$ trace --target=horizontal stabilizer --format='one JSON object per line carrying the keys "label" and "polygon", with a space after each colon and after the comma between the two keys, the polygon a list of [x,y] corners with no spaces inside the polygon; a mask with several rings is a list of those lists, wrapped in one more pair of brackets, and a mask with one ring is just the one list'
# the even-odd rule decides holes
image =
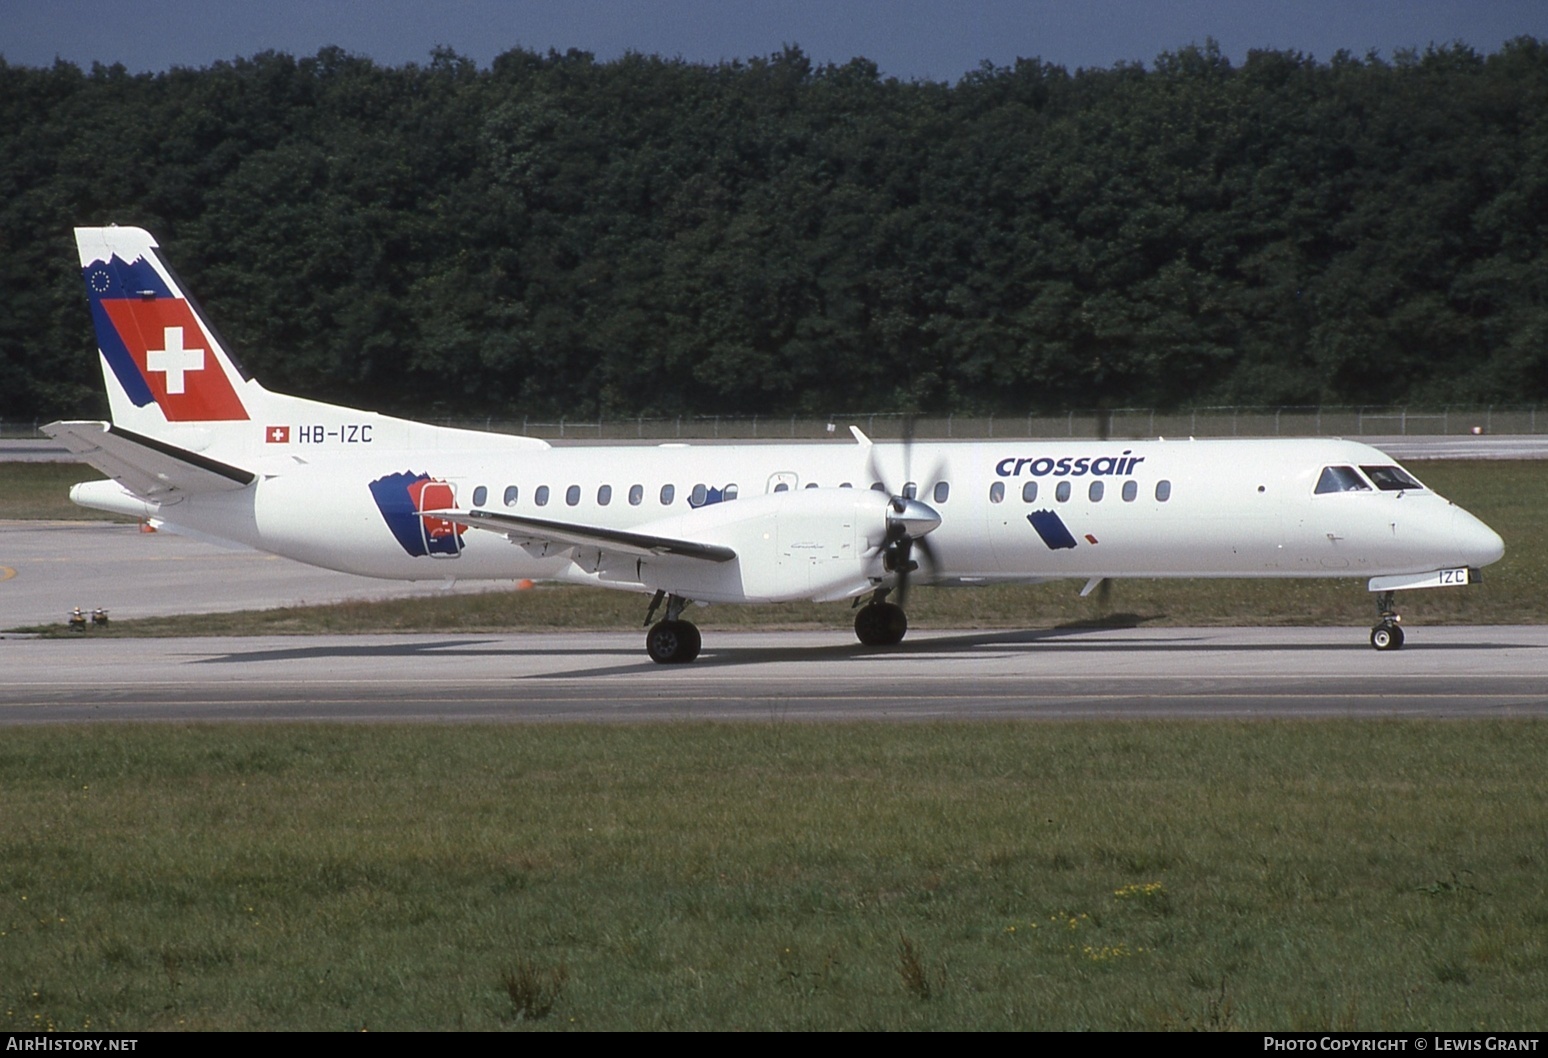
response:
{"label": "horizontal stabilizer", "polygon": [[424,515],[501,533],[517,541],[543,541],[567,547],[586,547],[642,557],[671,555],[715,562],[727,562],[737,557],[735,551],[728,547],[660,536],[647,533],[579,525],[475,509],[423,511]]}
{"label": "horizontal stabilizer", "polygon": [[237,490],[256,480],[253,473],[155,439],[143,436],[102,421],[59,421],[41,427],[44,433],[64,444],[67,449],[132,492],[148,499],[163,499],[173,493],[193,494]]}

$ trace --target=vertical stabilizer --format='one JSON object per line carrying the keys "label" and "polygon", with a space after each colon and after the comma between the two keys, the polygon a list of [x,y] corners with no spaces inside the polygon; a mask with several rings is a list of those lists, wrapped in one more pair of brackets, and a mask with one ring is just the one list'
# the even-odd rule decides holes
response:
{"label": "vertical stabilizer", "polygon": [[157,250],[157,244],[147,232],[132,227],[76,228],[75,233],[114,423],[149,437],[170,438],[188,434],[190,426],[221,434],[223,424],[248,424],[265,392],[244,375]]}
{"label": "vertical stabilizer", "polygon": [[501,437],[417,423],[369,411],[270,392],[245,373],[171,267],[164,260],[152,235],[134,227],[75,228],[81,267],[95,329],[114,427],[144,439],[246,466],[255,458],[307,458],[416,448],[545,449],[547,443],[528,438]]}

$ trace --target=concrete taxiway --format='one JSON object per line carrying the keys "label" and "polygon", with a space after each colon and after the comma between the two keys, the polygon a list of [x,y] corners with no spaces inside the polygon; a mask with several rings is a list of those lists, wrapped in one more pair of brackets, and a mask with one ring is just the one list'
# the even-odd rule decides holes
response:
{"label": "concrete taxiway", "polygon": [[485,591],[501,587],[500,581],[450,584],[444,580],[392,582],[324,570],[256,551],[227,549],[165,532],[142,534],[134,524],[96,522],[0,521],[0,629],[46,624],[62,624],[70,607],[106,608],[114,619],[330,603],[344,600],[398,598],[449,591]]}
{"label": "concrete taxiway", "polygon": [[788,633],[706,632],[704,655],[689,666],[657,666],[643,655],[641,634],[604,633],[135,639],[10,640],[0,644],[6,675],[0,686],[0,725],[83,722],[287,721],[518,722],[776,721],[1341,717],[1534,717],[1548,715],[1548,627],[1412,627],[1408,648],[1391,654],[1371,651],[1362,628],[1052,630],[914,633],[897,649],[862,648],[845,631]]}

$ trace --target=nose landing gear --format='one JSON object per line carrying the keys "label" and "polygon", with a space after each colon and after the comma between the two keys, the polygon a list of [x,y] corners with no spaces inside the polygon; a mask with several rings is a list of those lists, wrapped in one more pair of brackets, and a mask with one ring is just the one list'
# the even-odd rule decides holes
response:
{"label": "nose landing gear", "polygon": [[1370,640],[1372,647],[1379,651],[1399,650],[1404,644],[1404,634],[1400,625],[1401,617],[1393,608],[1395,592],[1389,590],[1379,594],[1377,601],[1379,616],[1378,623],[1371,629]]}

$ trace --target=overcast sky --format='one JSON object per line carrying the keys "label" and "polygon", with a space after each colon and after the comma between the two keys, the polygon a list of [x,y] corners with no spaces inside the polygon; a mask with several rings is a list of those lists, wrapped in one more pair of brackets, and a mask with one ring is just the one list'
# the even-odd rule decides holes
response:
{"label": "overcast sky", "polygon": [[272,49],[307,56],[331,44],[389,65],[426,61],[433,46],[445,45],[485,66],[499,53],[517,46],[537,50],[580,48],[608,60],[628,50],[705,62],[769,55],[793,43],[819,63],[841,63],[859,55],[875,61],[886,76],[954,81],[986,60],[999,66],[1032,56],[1070,68],[1152,60],[1159,53],[1214,38],[1236,63],[1252,48],[1294,49],[1324,61],[1342,48],[1360,56],[1373,49],[1390,58],[1396,49],[1462,41],[1487,54],[1517,35],[1548,39],[1548,0],[925,0],[380,0],[0,0],[0,53],[10,64],[45,66],[60,58],[80,64],[122,63],[132,71],[198,66]]}

